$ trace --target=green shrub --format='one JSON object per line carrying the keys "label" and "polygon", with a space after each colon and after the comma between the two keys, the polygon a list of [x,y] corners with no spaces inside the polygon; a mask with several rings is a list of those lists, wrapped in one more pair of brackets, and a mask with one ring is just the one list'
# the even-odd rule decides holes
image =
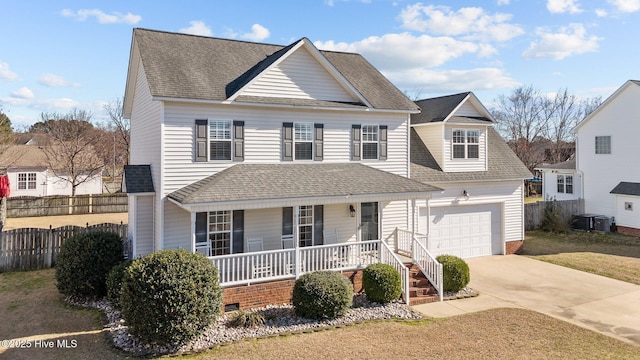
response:
{"label": "green shrub", "polygon": [[386,303],[398,299],[402,292],[401,278],[399,272],[391,265],[380,263],[368,265],[363,271],[363,277],[362,279],[364,291],[368,299],[373,302],[382,303]]}
{"label": "green shrub", "polygon": [[468,264],[462,259],[452,255],[440,255],[435,259],[443,265],[443,290],[456,292],[467,286],[470,280],[470,274]]}
{"label": "green shrub", "polygon": [[120,307],[120,299],[122,280],[125,271],[127,267],[131,264],[131,260],[126,260],[114,266],[109,272],[106,279],[107,298],[111,303],[114,308],[119,309]]}
{"label": "green shrub", "polygon": [[217,318],[222,306],[222,291],[218,283],[218,271],[211,261],[201,255],[182,250],[164,250],[136,260],[125,270],[122,282],[120,304],[125,321],[131,334],[146,342],[162,344],[174,344],[185,343],[197,336]]}
{"label": "green shrub", "polygon": [[263,315],[257,312],[250,312],[239,310],[233,318],[229,321],[229,325],[233,327],[245,327],[247,328],[260,326],[264,324],[265,320]]}
{"label": "green shrub", "polygon": [[57,287],[60,292],[66,295],[92,297],[102,297],[106,295],[106,277],[111,268],[123,260],[123,243],[119,235],[111,232],[101,231],[91,231],[77,234],[65,240],[58,255],[57,259],[55,276],[57,281]]}
{"label": "green shrub", "polygon": [[318,272],[308,273],[302,276],[295,282],[293,290],[292,301],[296,315],[311,319],[334,318],[343,315],[348,311],[352,304],[353,298],[353,287],[350,281],[340,273],[328,271],[316,271]]}
{"label": "green shrub", "polygon": [[549,232],[558,233],[567,233],[569,230],[569,226],[562,218],[559,208],[556,207],[552,201],[547,201],[545,207],[542,221],[540,226],[540,230]]}

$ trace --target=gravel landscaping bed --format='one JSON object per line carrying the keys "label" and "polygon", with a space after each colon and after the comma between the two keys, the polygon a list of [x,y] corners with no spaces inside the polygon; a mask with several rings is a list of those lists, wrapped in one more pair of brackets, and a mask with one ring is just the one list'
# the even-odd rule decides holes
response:
{"label": "gravel landscaping bed", "polygon": [[222,315],[199,337],[182,346],[160,346],[141,343],[128,333],[127,328],[120,312],[112,307],[110,303],[105,299],[94,301],[76,298],[66,298],[72,305],[94,308],[103,312],[106,318],[105,330],[109,331],[113,340],[113,345],[118,349],[139,356],[153,356],[171,354],[180,354],[200,352],[219,345],[247,339],[267,337],[285,334],[308,332],[358,323],[368,320],[387,319],[421,319],[422,315],[399,301],[386,304],[370,303],[362,293],[354,296],[353,307],[343,316],[335,319],[325,320],[317,320],[307,319],[296,316],[292,305],[287,304],[276,306],[270,306],[252,311],[261,313],[265,320],[264,326],[254,328],[232,327],[227,325],[228,321],[233,317],[233,313],[226,313]]}

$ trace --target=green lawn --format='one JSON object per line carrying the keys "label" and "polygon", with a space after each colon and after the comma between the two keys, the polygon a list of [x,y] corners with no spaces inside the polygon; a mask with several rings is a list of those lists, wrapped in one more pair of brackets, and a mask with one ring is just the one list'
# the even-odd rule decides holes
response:
{"label": "green lawn", "polygon": [[573,232],[566,234],[556,234],[541,232],[529,232],[526,237],[524,244],[523,254],[532,258],[628,282],[640,285],[640,238],[610,233],[601,234],[594,232]]}

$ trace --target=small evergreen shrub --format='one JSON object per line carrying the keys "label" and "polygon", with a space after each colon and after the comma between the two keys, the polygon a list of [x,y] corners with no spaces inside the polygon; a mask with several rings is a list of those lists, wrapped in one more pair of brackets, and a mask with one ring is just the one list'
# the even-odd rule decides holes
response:
{"label": "small evergreen shrub", "polygon": [[451,255],[440,255],[435,259],[443,265],[443,291],[449,291],[456,292],[467,286],[470,280],[470,272],[467,263],[461,258]]}
{"label": "small evergreen shrub", "polygon": [[123,242],[118,234],[105,231],[92,231],[77,234],[65,240],[58,255],[55,274],[58,290],[63,294],[71,296],[80,296],[98,298],[106,295],[106,277],[113,266],[123,261]]}
{"label": "small evergreen shrub", "polygon": [[398,299],[402,292],[401,278],[399,272],[391,265],[380,263],[368,265],[363,271],[363,277],[362,279],[364,291],[368,299],[373,302],[380,303],[387,303]]}
{"label": "small evergreen shrub", "polygon": [[110,302],[114,308],[119,309],[120,307],[120,299],[122,280],[125,271],[127,267],[131,264],[131,260],[126,260],[114,266],[109,272],[106,279],[107,297]]}
{"label": "small evergreen shrub", "polygon": [[218,282],[218,271],[211,261],[201,255],[182,250],[164,250],[133,261],[131,265],[126,268],[122,281],[120,304],[124,318],[131,334],[146,342],[161,344],[180,344],[185,343],[197,336],[216,319],[222,309],[222,291]]}
{"label": "small evergreen shrub", "polygon": [[335,318],[345,314],[352,305],[353,297],[353,287],[350,281],[340,273],[328,271],[316,271],[318,272],[308,273],[302,276],[295,282],[293,290],[292,301],[296,315],[312,319]]}
{"label": "small evergreen shrub", "polygon": [[233,327],[240,327],[251,328],[259,326],[264,325],[265,319],[263,315],[259,313],[255,312],[250,312],[239,310],[234,317],[230,320],[229,325]]}
{"label": "small evergreen shrub", "polygon": [[561,213],[557,207],[553,205],[553,202],[547,200],[545,207],[542,222],[540,226],[540,230],[548,232],[559,233],[567,233],[569,230],[569,225],[564,221],[562,219]]}

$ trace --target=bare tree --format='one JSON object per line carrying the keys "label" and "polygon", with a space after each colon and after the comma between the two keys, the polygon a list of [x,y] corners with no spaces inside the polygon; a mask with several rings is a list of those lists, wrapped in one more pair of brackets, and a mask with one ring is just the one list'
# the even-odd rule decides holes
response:
{"label": "bare tree", "polygon": [[127,165],[129,160],[130,148],[130,120],[123,117],[123,103],[121,98],[117,98],[116,100],[105,105],[104,109],[110,117],[110,130],[114,131],[116,138],[115,146],[117,148],[115,152],[116,154],[121,153],[123,157],[122,165]]}
{"label": "bare tree", "polygon": [[65,114],[57,113],[42,113],[40,122],[31,127],[35,131],[42,131],[49,135],[51,140],[51,145],[42,147],[48,167],[60,181],[70,183],[72,190],[72,195],[75,195],[78,186],[91,180],[97,175],[101,175],[105,162],[95,153],[94,146],[100,139],[100,133],[96,131],[90,121],[91,115],[88,111],[74,109]]}

